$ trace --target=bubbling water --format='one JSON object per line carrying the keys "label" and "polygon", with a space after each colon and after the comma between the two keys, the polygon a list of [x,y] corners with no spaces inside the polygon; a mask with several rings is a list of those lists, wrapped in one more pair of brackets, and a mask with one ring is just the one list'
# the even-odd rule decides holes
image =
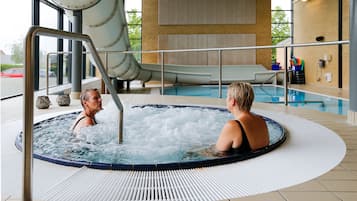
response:
{"label": "bubbling water", "polygon": [[141,164],[180,161],[189,150],[207,147],[215,143],[222,127],[227,120],[232,117],[229,113],[216,109],[212,109],[196,107],[175,107],[171,106],[163,107],[149,106],[141,107],[128,107],[124,109],[124,135],[123,144],[118,145],[118,136],[117,132],[118,116],[117,109],[111,104],[108,108],[97,114],[96,119],[99,123],[95,126],[82,129],[79,137],[88,149],[96,154],[86,160],[101,162],[128,163],[136,163]]}
{"label": "bubbling water", "polygon": [[[34,150],[35,154],[64,160],[101,163],[110,164],[153,164],[183,162],[215,158],[216,156],[188,155],[188,153],[203,149],[215,144],[221,130],[226,121],[234,117],[224,109],[204,107],[186,106],[149,105],[137,106],[127,106],[124,110],[124,134],[123,144],[118,144],[118,133],[117,129],[119,113],[114,104],[110,103],[105,108],[96,115],[97,125],[81,129],[80,133],[76,137],[68,130],[78,114],[79,113],[64,114],[35,124],[34,129]],[[281,126],[267,122],[270,135],[270,144],[275,143],[282,138],[281,133]]]}

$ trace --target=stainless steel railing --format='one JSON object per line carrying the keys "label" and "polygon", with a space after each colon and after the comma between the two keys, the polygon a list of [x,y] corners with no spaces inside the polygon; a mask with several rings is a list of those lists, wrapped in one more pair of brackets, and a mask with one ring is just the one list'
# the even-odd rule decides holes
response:
{"label": "stainless steel railing", "polygon": [[284,71],[274,72],[271,73],[276,79],[277,73],[284,73],[283,86],[284,84],[284,104],[287,105],[288,103],[288,83],[287,79],[289,70],[288,67],[289,60],[288,55],[288,48],[297,47],[325,46],[328,45],[349,44],[349,41],[345,40],[346,41],[332,41],[328,42],[308,43],[295,44],[285,45],[280,45],[258,46],[236,47],[216,48],[192,49],[165,50],[159,50],[137,51],[113,51],[99,50],[100,53],[105,53],[106,69],[109,67],[107,66],[108,60],[108,53],[124,53],[128,54],[139,53],[143,54],[144,53],[158,53],[160,56],[161,80],[161,94],[164,95],[164,91],[165,85],[164,81],[165,69],[165,62],[164,58],[166,53],[191,52],[214,51],[218,52],[218,69],[219,81],[218,79],[219,92],[218,97],[222,99],[222,81],[223,77],[222,75],[223,69],[222,71],[223,62],[222,57],[223,51],[236,50],[242,50],[263,49],[284,48],[284,53],[285,67]]}
{"label": "stainless steel railing", "polygon": [[123,138],[123,107],[114,87],[111,84],[98,54],[92,41],[88,35],[69,32],[35,26],[32,26],[27,33],[25,41],[25,75],[24,82],[25,86],[24,91],[24,103],[23,136],[23,155],[24,159],[23,172],[23,192],[22,199],[28,201],[32,201],[32,187],[33,147],[33,109],[34,105],[33,101],[34,97],[34,80],[33,75],[34,73],[33,68],[35,61],[35,55],[34,57],[35,48],[34,41],[36,36],[40,35],[45,36],[81,41],[85,42],[86,47],[92,54],[96,66],[100,72],[104,81],[108,88],[116,105],[119,110],[119,143],[121,143]]}
{"label": "stainless steel railing", "polygon": [[[49,80],[48,78],[49,70],[51,62],[51,55],[68,55],[72,54],[72,52],[68,52],[60,51],[58,52],[48,52],[46,55],[46,95],[50,94],[49,93]],[[123,51],[102,51],[97,49],[98,56],[100,53],[104,53],[104,68],[106,73],[105,73],[107,76],[108,68],[108,53],[112,53],[115,52],[119,53]],[[107,93],[107,90],[103,88],[106,88],[102,86],[102,89],[101,93]],[[83,51],[82,54],[89,54],[91,53],[87,51]],[[102,82],[103,84],[103,81]]]}
{"label": "stainless steel railing", "polygon": [[217,51],[218,55],[218,59],[219,81],[218,83],[219,87],[219,98],[223,97],[222,96],[222,55],[223,51],[236,50],[246,50],[267,49],[280,48],[284,48],[285,71],[284,72],[284,104],[287,105],[288,103],[288,83],[287,79],[289,70],[288,67],[289,60],[288,53],[288,48],[299,47],[325,46],[330,45],[349,44],[348,39],[343,41],[331,41],[327,42],[307,43],[296,44],[284,45],[279,45],[257,46],[237,47],[215,48],[193,49],[188,49],[166,50],[159,50],[137,51],[123,51],[120,53],[142,53],[140,54],[147,53],[159,53],[161,58],[160,62],[161,68],[161,84],[162,96],[164,93],[164,72],[165,66],[164,59],[165,53],[193,52],[210,51]]}

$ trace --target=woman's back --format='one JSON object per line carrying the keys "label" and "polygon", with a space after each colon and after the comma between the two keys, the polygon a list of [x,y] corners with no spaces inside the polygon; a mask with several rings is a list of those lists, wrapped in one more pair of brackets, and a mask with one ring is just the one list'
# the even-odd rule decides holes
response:
{"label": "woman's back", "polygon": [[251,113],[250,113],[243,115],[239,120],[246,135],[250,146],[252,150],[254,150],[265,147],[265,146],[269,145],[269,135],[267,127],[265,120],[261,117]]}
{"label": "woman's back", "polygon": [[254,93],[253,89],[249,83],[234,82],[228,87],[227,94],[226,102],[227,110],[232,113],[236,120],[230,120],[225,124],[217,141],[216,146],[217,151],[228,151],[232,149],[240,151],[238,150],[242,149],[244,151],[256,150],[264,147],[269,144],[269,136],[267,126],[265,120],[261,117],[254,114],[250,112],[251,107],[254,100]]}

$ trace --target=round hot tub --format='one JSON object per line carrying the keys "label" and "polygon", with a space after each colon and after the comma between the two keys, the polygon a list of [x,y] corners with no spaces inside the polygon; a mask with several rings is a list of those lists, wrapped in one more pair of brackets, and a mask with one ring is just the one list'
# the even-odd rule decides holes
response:
{"label": "round hot tub", "polygon": [[[279,124],[273,120],[263,116],[268,126],[270,142],[267,147],[246,153],[214,153],[210,147],[214,145],[225,122],[234,117],[225,109],[221,108],[183,105],[137,105],[125,108],[124,125],[124,140],[123,144],[118,144],[117,121],[118,113],[114,106],[105,109],[96,115],[98,125],[81,129],[81,133],[75,137],[69,129],[79,111],[56,116],[34,123],[34,157],[43,160],[63,165],[78,167],[86,166],[92,168],[118,170],[162,170],[183,169],[205,167],[230,163],[248,159],[264,154],[276,148],[286,140],[286,130]],[[22,132],[16,138],[15,144],[18,149],[22,150]]]}

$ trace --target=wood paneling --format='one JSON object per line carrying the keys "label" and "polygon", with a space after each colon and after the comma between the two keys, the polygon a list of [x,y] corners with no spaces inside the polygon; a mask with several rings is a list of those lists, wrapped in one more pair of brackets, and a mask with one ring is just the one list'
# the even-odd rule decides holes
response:
{"label": "wood paneling", "polygon": [[[338,40],[338,1],[334,0],[315,0],[313,1],[309,1],[305,3],[301,2],[294,4],[294,11],[295,15],[294,22],[294,43],[305,43],[316,42],[315,38],[318,36],[324,36],[324,41],[334,41]],[[294,48],[295,56],[299,57],[305,60],[305,71],[306,83],[312,85],[334,88],[338,88],[338,45],[333,46],[310,47],[306,48]],[[345,90],[349,88],[349,45],[343,45],[342,61],[343,75],[342,83]],[[343,0],[343,22],[342,26],[343,30],[343,40],[348,40],[349,36],[349,0]],[[318,60],[323,59],[324,55],[329,55],[331,59],[323,69],[318,66]],[[332,81],[328,82],[325,78],[326,73],[332,73]]]}
{"label": "wood paneling", "polygon": [[[169,47],[166,45],[162,45],[163,41],[159,41],[159,36],[178,35],[200,35],[207,34],[218,35],[243,34],[255,34],[256,46],[271,45],[271,0],[266,0],[262,1],[258,0],[249,0],[256,5],[255,12],[256,16],[256,20],[255,24],[200,24],[178,25],[162,25],[158,24],[159,8],[159,0],[143,0],[143,9],[142,18],[143,22],[142,27],[142,46],[143,50],[156,50],[160,49],[159,44],[163,47]],[[271,65],[271,49],[258,49],[253,57],[254,57],[256,64],[261,64],[269,69]],[[145,53],[142,57],[143,63],[159,63],[158,54],[152,53]],[[212,10],[212,12],[217,9],[220,9],[209,5],[212,0],[206,0],[204,4],[200,5],[203,9]],[[207,54],[208,63],[216,65],[216,61],[215,57],[209,55],[218,55],[214,51]],[[196,18],[203,18],[211,23],[214,18],[213,16],[205,16],[201,15]],[[205,56],[200,55],[193,56],[199,60],[204,60]],[[171,10],[162,10],[159,12],[164,12],[171,13]],[[227,43],[226,46],[231,47],[236,45]],[[190,9],[186,7],[180,7],[180,9]],[[183,18],[187,18],[189,16],[180,16]],[[218,1],[222,3],[226,3],[226,1]],[[197,0],[188,0],[192,2]],[[192,63],[201,63],[197,61]],[[199,46],[203,48],[207,46]],[[196,49],[200,47],[192,47]],[[226,53],[223,54],[224,58]],[[182,0],[184,3],[186,0]]]}
{"label": "wood paneling", "polygon": [[158,11],[159,15],[158,18],[158,24],[163,25],[177,25],[200,24],[256,24],[256,1],[248,0],[159,0],[158,7]]}
{"label": "wood paneling", "polygon": [[[182,49],[213,48],[228,47],[251,46],[256,46],[256,38],[255,34],[186,34],[172,34],[170,35],[159,35],[159,49],[170,49],[168,50]],[[165,61],[170,64],[195,65],[218,65],[218,51],[204,51],[202,52],[192,52],[170,53],[166,54]],[[255,64],[256,64],[256,50],[235,50],[233,51],[223,51],[222,60],[223,65]]]}

